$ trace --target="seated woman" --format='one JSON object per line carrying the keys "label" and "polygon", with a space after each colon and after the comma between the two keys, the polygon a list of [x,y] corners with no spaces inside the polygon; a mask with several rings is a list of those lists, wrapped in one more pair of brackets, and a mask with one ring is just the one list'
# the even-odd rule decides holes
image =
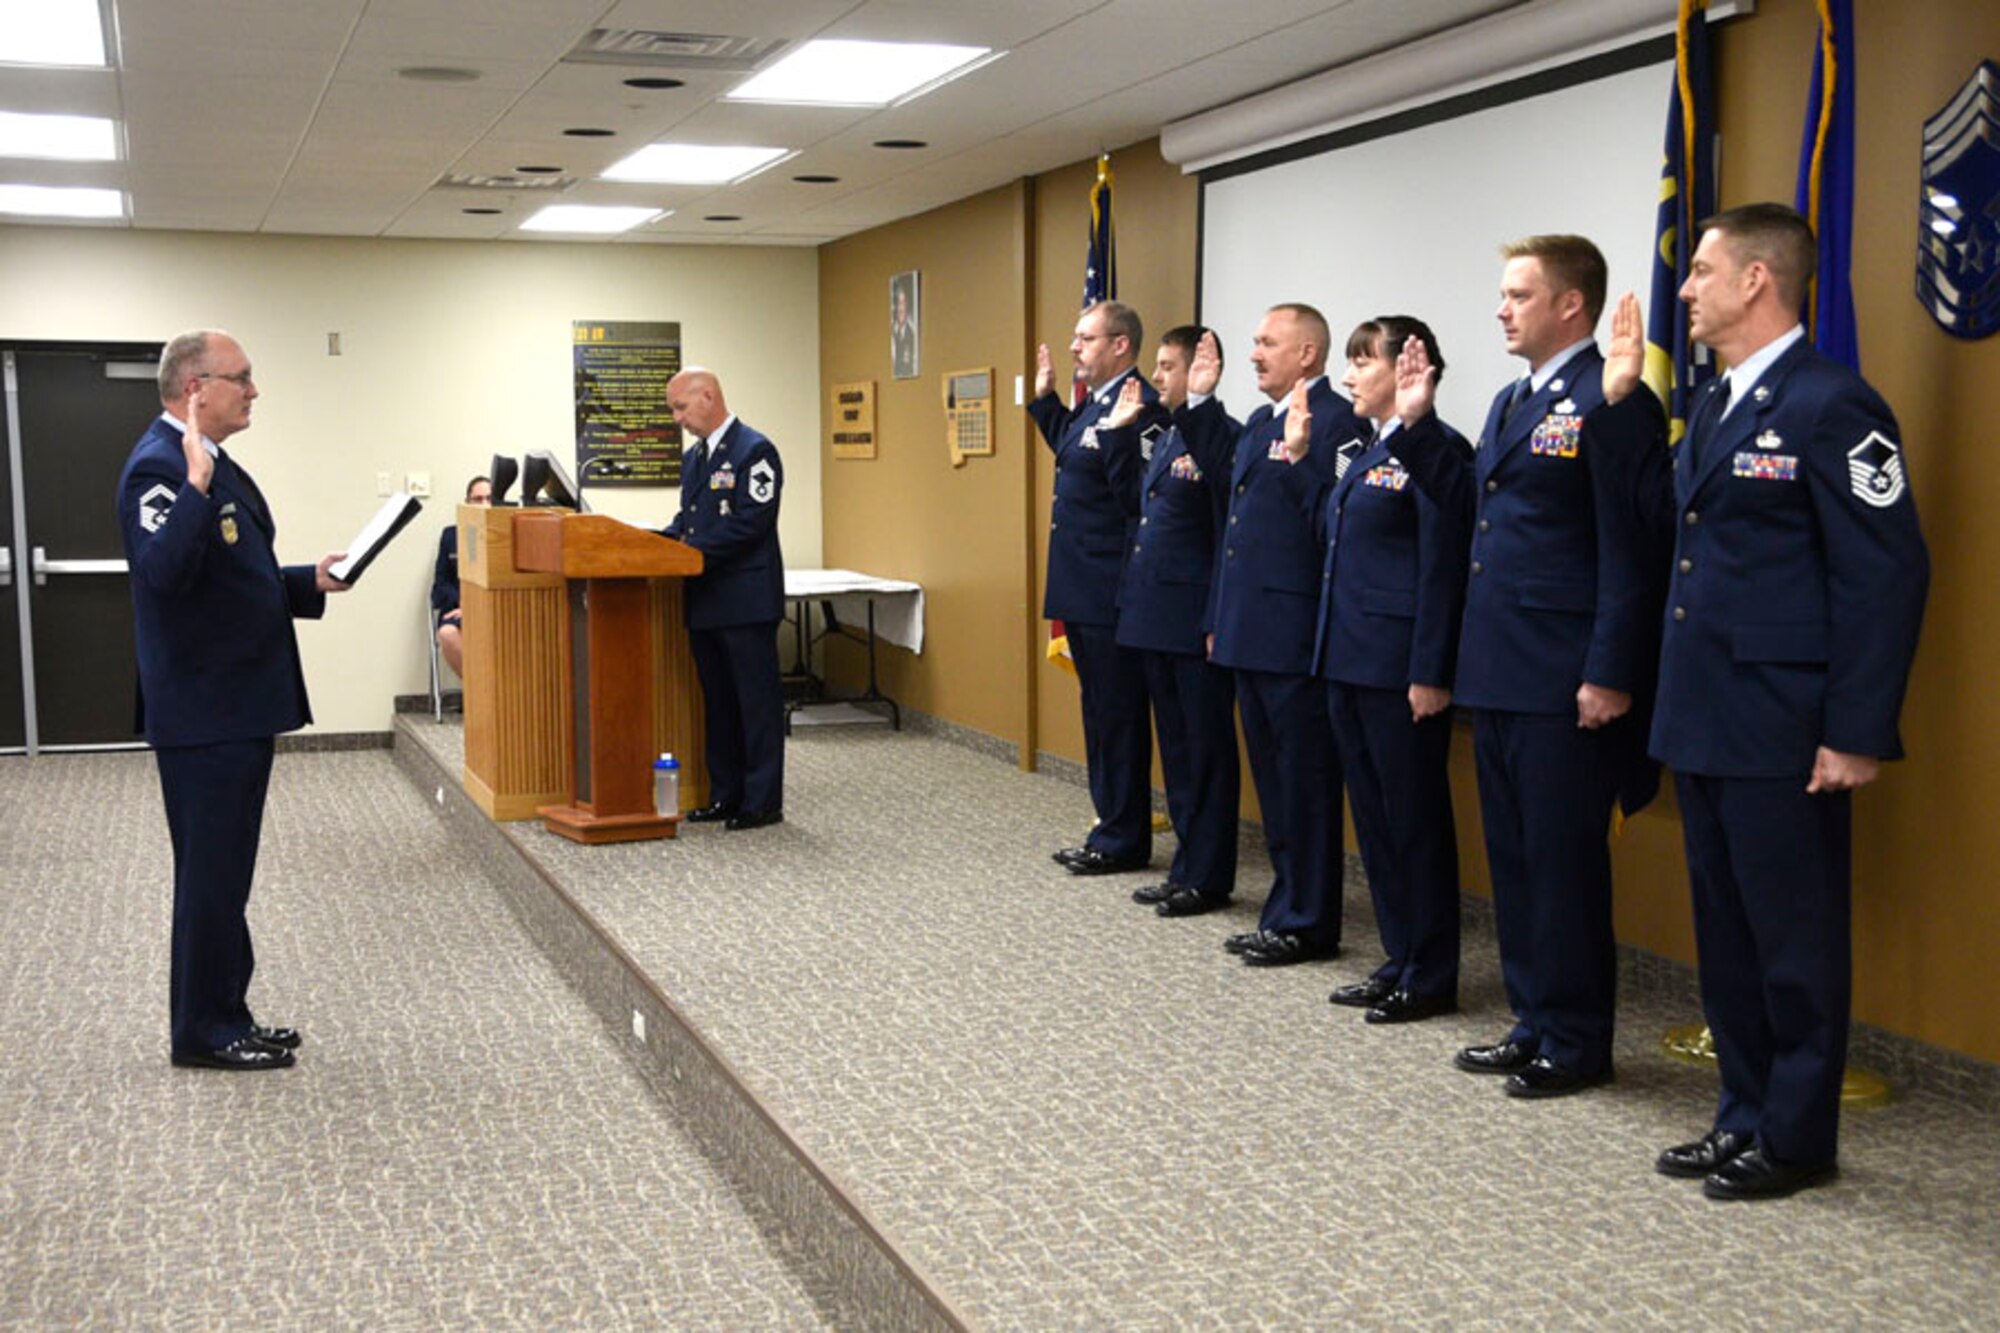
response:
{"label": "seated woman", "polygon": [[[462,643],[458,562],[457,528],[455,523],[446,527],[441,534],[431,593],[431,607],[439,616],[437,639],[441,657],[455,674],[462,674],[463,647]],[[491,502],[492,486],[487,476],[475,476],[466,486],[465,503],[484,505]]]}

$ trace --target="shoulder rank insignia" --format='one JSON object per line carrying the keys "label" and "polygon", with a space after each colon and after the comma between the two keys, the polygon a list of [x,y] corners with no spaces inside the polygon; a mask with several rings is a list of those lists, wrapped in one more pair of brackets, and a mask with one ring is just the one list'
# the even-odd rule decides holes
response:
{"label": "shoulder rank insignia", "polygon": [[149,534],[157,532],[167,522],[175,497],[175,491],[162,484],[156,484],[143,494],[138,505],[138,519],[143,530]]}
{"label": "shoulder rank insignia", "polygon": [[749,494],[752,501],[758,504],[768,503],[775,496],[777,487],[775,470],[770,460],[766,458],[760,460],[751,467],[749,474]]}
{"label": "shoulder rank insignia", "polygon": [[1961,339],[1982,339],[2000,330],[2000,188],[2000,63],[1983,59],[1946,104],[1924,122],[1916,250],[1916,293],[1920,303],[1946,332]]}
{"label": "shoulder rank insignia", "polygon": [[1901,498],[1907,488],[1898,444],[1885,438],[1879,431],[1874,431],[1848,452],[1851,490],[1856,497],[1872,507],[1887,508]]}

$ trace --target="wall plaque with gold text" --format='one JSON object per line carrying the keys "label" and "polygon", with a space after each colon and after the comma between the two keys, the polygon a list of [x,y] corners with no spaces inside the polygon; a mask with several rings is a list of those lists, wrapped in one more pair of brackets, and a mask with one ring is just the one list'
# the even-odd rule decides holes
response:
{"label": "wall plaque with gold text", "polygon": [[832,455],[836,460],[872,459],[876,458],[875,415],[875,381],[864,381],[832,385],[829,417]]}
{"label": "wall plaque with gold text", "polygon": [[665,402],[666,383],[682,368],[680,326],[677,322],[573,321],[573,380],[575,396],[575,434],[579,484],[586,486],[678,486],[680,479],[681,433]]}

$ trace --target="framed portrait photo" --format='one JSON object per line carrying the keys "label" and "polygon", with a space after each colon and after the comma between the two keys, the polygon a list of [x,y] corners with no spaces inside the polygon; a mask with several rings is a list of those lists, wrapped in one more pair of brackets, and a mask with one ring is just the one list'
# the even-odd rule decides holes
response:
{"label": "framed portrait photo", "polygon": [[915,269],[892,275],[890,283],[891,351],[892,376],[898,380],[916,378],[920,372],[920,272]]}

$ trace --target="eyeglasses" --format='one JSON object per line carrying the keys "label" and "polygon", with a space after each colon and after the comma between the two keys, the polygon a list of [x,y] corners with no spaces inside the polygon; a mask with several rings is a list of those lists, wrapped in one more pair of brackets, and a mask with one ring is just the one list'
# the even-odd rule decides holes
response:
{"label": "eyeglasses", "polygon": [[1105,333],[1085,334],[1078,333],[1073,338],[1073,343],[1087,343],[1106,339],[1114,335],[1104,334]]}
{"label": "eyeglasses", "polygon": [[227,374],[207,373],[198,374],[195,378],[207,380],[218,379],[230,381],[246,391],[253,383],[253,376],[251,370],[247,369],[241,372]]}

